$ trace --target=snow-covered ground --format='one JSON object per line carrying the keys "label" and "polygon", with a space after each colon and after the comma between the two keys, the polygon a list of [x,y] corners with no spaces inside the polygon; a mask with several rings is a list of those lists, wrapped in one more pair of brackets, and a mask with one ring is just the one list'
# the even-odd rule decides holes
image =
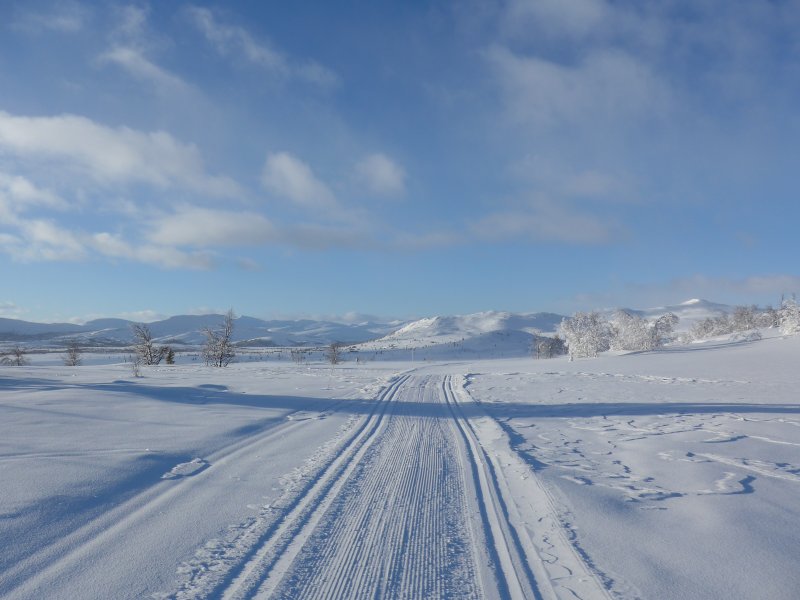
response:
{"label": "snow-covered ground", "polygon": [[145,369],[136,379],[124,364],[93,364],[76,368],[47,363],[0,370],[0,597],[19,598],[608,598],[796,598],[800,583],[800,396],[800,337],[769,337],[756,341],[715,341],[646,353],[582,360],[517,358],[466,362],[457,351],[448,360],[295,365],[289,362],[241,362],[220,370],[189,363]]}

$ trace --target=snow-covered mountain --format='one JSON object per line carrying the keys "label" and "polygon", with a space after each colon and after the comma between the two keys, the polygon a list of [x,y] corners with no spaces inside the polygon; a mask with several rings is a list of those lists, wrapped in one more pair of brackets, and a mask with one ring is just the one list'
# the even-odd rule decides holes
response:
{"label": "snow-covered mountain", "polygon": [[[324,345],[334,342],[355,343],[378,338],[394,331],[406,323],[401,321],[348,323],[311,320],[263,320],[253,317],[243,316],[235,319],[234,340],[251,346],[285,346]],[[132,340],[131,326],[133,322],[123,319],[107,318],[89,321],[82,325],[65,323],[45,324],[12,319],[0,319],[0,341],[15,341],[36,343],[42,345],[63,345],[66,339],[77,339],[91,345],[102,346],[117,346],[129,344]],[[219,326],[223,319],[222,315],[181,315],[147,324],[155,339],[161,343],[194,345],[204,342],[203,328]]]}
{"label": "snow-covered mountain", "polygon": [[[637,314],[648,319],[654,319],[669,312],[673,313],[680,318],[676,330],[679,331],[687,331],[697,322],[710,317],[715,317],[730,313],[734,310],[734,306],[717,303],[702,299],[691,299],[678,304],[644,309],[624,309],[632,313]],[[610,315],[614,311],[608,311]]]}
{"label": "snow-covered mountain", "polygon": [[413,354],[422,358],[477,357],[523,356],[529,354],[537,336],[554,334],[563,316],[553,313],[513,313],[501,311],[487,311],[473,314],[425,318],[409,323],[383,338],[357,345],[361,352],[389,353],[393,358],[409,358]]}
{"label": "snow-covered mountain", "polygon": [[[245,316],[235,319],[234,341],[251,346],[317,346],[337,342],[356,344],[364,351],[408,350],[426,348],[431,352],[436,348],[457,348],[464,353],[493,354],[499,347],[506,356],[527,354],[537,335],[554,335],[563,316],[555,313],[514,313],[502,311],[488,311],[463,315],[430,317],[412,321],[365,321],[357,323],[347,323],[325,320],[266,320]],[[11,319],[0,319],[0,341],[16,341],[59,346],[67,339],[77,338],[95,346],[121,346],[131,342],[131,321],[114,318],[92,320],[82,325],[66,323],[43,324]],[[154,336],[161,343],[195,345],[204,342],[202,329],[220,325],[223,315],[181,315],[148,324]],[[680,319],[677,330],[687,330],[700,319],[733,311],[733,307],[700,299],[692,299],[680,304],[646,309],[629,309],[645,318],[655,318],[667,312],[674,312]],[[614,311],[603,311],[610,317]]]}

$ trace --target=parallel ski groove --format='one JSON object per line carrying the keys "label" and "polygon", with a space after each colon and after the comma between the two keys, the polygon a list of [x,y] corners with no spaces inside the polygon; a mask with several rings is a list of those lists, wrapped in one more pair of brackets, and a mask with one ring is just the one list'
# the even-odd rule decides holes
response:
{"label": "parallel ski groove", "polygon": [[[477,478],[476,485],[480,495],[480,501],[483,505],[481,513],[489,543],[495,547],[491,554],[496,562],[495,569],[496,575],[501,578],[500,585],[501,594],[515,600],[532,598],[539,600],[543,598],[539,583],[533,574],[515,529],[508,519],[507,512],[492,464],[479,442],[471,425],[458,404],[453,390],[451,377],[447,376],[441,385],[448,406],[469,450],[468,454],[473,462],[473,472]],[[547,597],[555,597],[551,590]]]}
{"label": "parallel ski groove", "polygon": [[359,454],[371,440],[382,424],[383,416],[399,388],[409,377],[405,376],[398,378],[389,385],[378,398],[373,409],[363,423],[350,437],[344,447],[305,488],[285,510],[281,518],[262,534],[258,544],[234,566],[216,588],[216,594],[224,599],[247,598],[269,577],[271,570],[297,536],[302,534],[304,528],[335,485],[339,482]]}
{"label": "parallel ski groove", "polygon": [[347,481],[277,589],[263,587],[257,597],[348,599],[361,600],[376,598],[477,598],[482,596],[476,584],[475,569],[463,507],[464,485],[458,457],[457,440],[437,385],[427,379],[417,386],[406,386],[388,411],[385,426],[348,477]]}

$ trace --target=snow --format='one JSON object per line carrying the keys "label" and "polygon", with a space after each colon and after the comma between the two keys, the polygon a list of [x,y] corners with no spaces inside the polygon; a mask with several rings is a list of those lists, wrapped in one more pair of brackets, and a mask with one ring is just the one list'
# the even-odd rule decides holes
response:
{"label": "snow", "polygon": [[[87,367],[40,363],[0,370],[0,597],[19,598],[487,598],[794,598],[800,582],[800,509],[796,501],[800,476],[800,402],[797,397],[800,336],[780,336],[774,331],[758,340],[721,339],[651,352],[580,360],[515,358],[480,360],[442,344],[437,361],[345,363],[240,362],[219,370],[191,363],[143,368],[143,378],[133,379],[127,365],[87,357]],[[487,340],[482,324],[507,318],[497,313],[470,321],[477,340]],[[445,336],[448,322],[428,322]]]}

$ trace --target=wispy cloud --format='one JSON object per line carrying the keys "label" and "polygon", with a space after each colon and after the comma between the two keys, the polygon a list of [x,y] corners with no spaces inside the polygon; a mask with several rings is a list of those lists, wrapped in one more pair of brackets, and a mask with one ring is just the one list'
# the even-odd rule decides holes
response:
{"label": "wispy cloud", "polygon": [[383,153],[375,153],[364,157],[355,166],[355,175],[358,182],[365,187],[369,193],[379,195],[399,195],[405,192],[406,173],[402,167]]}
{"label": "wispy cloud", "polygon": [[495,45],[487,50],[486,57],[503,93],[508,118],[515,122],[533,125],[537,127],[552,127],[562,125],[577,125],[622,124],[634,119],[649,118],[663,113],[670,104],[670,89],[647,64],[631,54],[616,49],[601,49],[590,52],[577,63],[562,64],[538,56],[521,54],[501,45]]}
{"label": "wispy cloud", "polygon": [[13,302],[9,301],[0,301],[0,317],[7,318],[18,319],[22,317],[27,311]]}
{"label": "wispy cloud", "polygon": [[156,64],[146,57],[142,50],[133,47],[115,46],[98,57],[100,64],[113,64],[123,69],[136,78],[153,84],[159,92],[168,94],[183,91],[187,91],[189,87],[184,80]]}
{"label": "wispy cloud", "polygon": [[182,78],[159,65],[149,56],[158,44],[148,29],[149,8],[145,5],[129,5],[120,7],[116,11],[117,22],[109,34],[110,47],[96,58],[99,65],[113,65],[123,70],[136,79],[152,85],[157,92],[166,96],[187,92],[192,89]]}
{"label": "wispy cloud", "polygon": [[21,11],[12,22],[12,26],[19,30],[35,33],[49,32],[68,33],[77,33],[84,29],[91,16],[90,10],[81,3],[66,0],[52,2],[45,12]]}
{"label": "wispy cloud", "polygon": [[294,78],[325,87],[329,87],[338,84],[339,78],[332,70],[314,61],[299,61],[291,58],[264,40],[258,40],[243,27],[222,22],[210,9],[190,5],[186,10],[189,19],[221,55],[244,61],[259,67],[277,76]]}
{"label": "wispy cloud", "polygon": [[577,309],[600,308],[610,308],[622,306],[633,307],[649,307],[676,304],[692,298],[702,298],[718,302],[747,304],[756,303],[778,305],[782,296],[800,292],[800,277],[788,274],[772,274],[754,275],[738,278],[708,276],[698,274],[692,276],[645,284],[637,283],[617,283],[611,291],[581,294],[570,300],[569,305]]}
{"label": "wispy cloud", "polygon": [[599,216],[571,205],[542,199],[531,202],[527,208],[518,208],[492,213],[477,221],[472,228],[473,234],[481,239],[492,241],[501,241],[516,240],[534,243],[556,242],[570,244],[608,244],[625,236],[625,229],[612,218]]}

